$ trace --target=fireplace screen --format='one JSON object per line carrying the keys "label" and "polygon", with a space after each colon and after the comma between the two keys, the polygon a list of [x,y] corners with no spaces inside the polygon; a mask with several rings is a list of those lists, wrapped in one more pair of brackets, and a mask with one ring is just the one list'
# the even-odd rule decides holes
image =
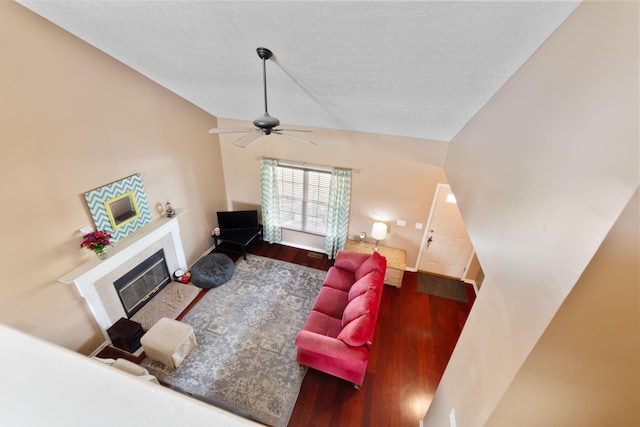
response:
{"label": "fireplace screen", "polygon": [[148,258],[122,277],[114,282],[114,284],[126,313],[129,318],[138,311],[172,280],[171,279],[165,259],[164,252],[161,248],[160,250]]}

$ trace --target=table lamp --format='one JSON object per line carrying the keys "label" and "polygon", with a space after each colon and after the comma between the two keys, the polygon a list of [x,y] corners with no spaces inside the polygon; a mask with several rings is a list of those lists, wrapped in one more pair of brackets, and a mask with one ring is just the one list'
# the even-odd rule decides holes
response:
{"label": "table lamp", "polygon": [[378,245],[379,241],[384,239],[386,238],[387,230],[387,226],[385,223],[381,222],[375,222],[373,225],[371,233],[371,237],[377,240],[373,248],[374,252],[379,250]]}

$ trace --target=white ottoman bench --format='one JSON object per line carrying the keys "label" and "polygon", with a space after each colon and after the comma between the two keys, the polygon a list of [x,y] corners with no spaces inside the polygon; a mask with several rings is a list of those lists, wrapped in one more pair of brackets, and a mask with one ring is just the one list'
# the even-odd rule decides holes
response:
{"label": "white ottoman bench", "polygon": [[147,357],[160,362],[171,368],[177,368],[192,349],[197,345],[192,326],[169,318],[164,317],[151,327],[142,337],[140,341]]}

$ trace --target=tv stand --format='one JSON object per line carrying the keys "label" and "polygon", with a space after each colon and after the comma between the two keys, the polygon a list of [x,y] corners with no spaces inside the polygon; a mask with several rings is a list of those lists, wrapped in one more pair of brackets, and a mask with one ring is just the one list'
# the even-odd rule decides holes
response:
{"label": "tv stand", "polygon": [[214,241],[214,249],[242,254],[244,259],[246,260],[247,249],[258,240],[262,240],[262,225],[258,225],[260,227],[252,228],[232,229],[222,230],[220,235],[213,235]]}

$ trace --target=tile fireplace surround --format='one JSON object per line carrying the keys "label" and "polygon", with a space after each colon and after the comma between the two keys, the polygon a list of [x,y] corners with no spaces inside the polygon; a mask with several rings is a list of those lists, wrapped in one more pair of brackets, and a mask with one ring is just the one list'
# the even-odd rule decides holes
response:
{"label": "tile fireplace surround", "polygon": [[170,274],[179,268],[187,271],[187,265],[181,239],[178,218],[187,211],[179,210],[175,216],[171,218],[164,217],[154,221],[117,242],[109,249],[107,258],[103,261],[95,257],[57,280],[63,283],[68,284],[75,284],[80,294],[86,301],[95,319],[107,341],[111,342],[106,330],[122,317],[127,317],[115,288],[113,282],[131,270],[161,248],[165,251],[165,257]]}

